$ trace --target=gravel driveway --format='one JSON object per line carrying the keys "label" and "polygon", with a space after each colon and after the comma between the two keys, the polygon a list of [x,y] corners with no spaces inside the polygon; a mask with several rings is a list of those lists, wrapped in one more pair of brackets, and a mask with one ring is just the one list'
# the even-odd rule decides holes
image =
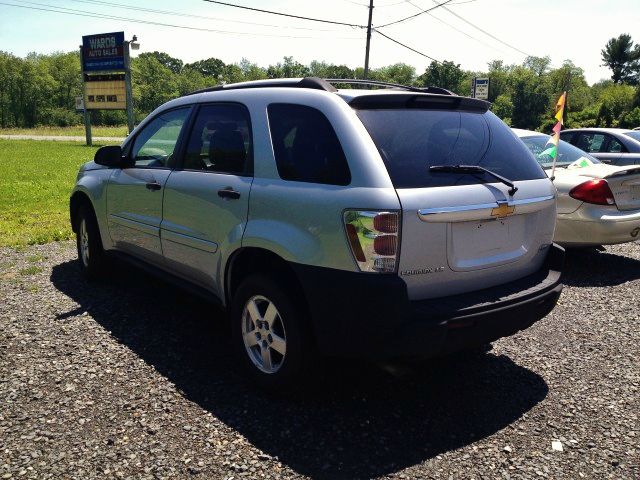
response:
{"label": "gravel driveway", "polygon": [[15,250],[0,249],[0,478],[327,478],[598,478],[640,478],[640,243],[607,248],[606,252],[572,253],[568,259],[565,291],[553,313],[525,332],[496,342],[492,352],[482,355],[467,355],[410,366],[330,363],[316,373],[310,387],[289,396],[273,397],[254,390],[235,373],[221,310],[131,268],[119,265],[111,282],[87,284],[78,277],[73,243],[66,242]]}

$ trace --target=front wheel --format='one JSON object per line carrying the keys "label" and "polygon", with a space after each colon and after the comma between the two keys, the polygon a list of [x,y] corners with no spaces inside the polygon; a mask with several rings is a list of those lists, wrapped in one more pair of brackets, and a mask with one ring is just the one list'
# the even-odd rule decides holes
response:
{"label": "front wheel", "polygon": [[311,345],[304,316],[304,309],[301,304],[290,299],[293,293],[286,285],[269,276],[256,274],[243,281],[233,298],[230,312],[234,345],[239,361],[252,380],[262,387],[272,390],[287,389],[295,385],[306,368],[311,354]]}
{"label": "front wheel", "polygon": [[83,205],[79,208],[76,220],[76,235],[78,258],[81,271],[86,278],[95,279],[100,277],[104,274],[105,268],[105,255],[102,244],[96,219],[92,209],[88,205]]}

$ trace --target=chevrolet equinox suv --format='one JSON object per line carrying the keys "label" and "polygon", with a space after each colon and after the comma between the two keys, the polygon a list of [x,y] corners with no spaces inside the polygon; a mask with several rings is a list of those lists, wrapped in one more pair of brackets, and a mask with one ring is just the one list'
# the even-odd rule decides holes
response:
{"label": "chevrolet equinox suv", "polygon": [[[79,263],[86,277],[96,278],[106,266],[108,254],[120,256],[217,299],[228,310],[234,349],[252,379],[265,387],[292,385],[316,355],[374,357],[428,357],[476,347],[526,328],[552,311],[561,292],[560,274],[565,252],[552,243],[556,214],[555,188],[524,144],[489,110],[485,101],[456,96],[444,89],[391,86],[375,89],[334,89],[335,81],[306,78],[258,81],[221,86],[194,93],[166,103],[150,114],[121,145],[99,148],[93,161],[81,167],[70,201],[71,224],[77,236]],[[346,81],[356,88],[375,82]]]}

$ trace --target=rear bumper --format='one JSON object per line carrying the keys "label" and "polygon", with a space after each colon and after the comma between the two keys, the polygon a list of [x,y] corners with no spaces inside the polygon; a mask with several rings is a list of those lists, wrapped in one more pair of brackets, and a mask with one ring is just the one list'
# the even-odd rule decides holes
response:
{"label": "rear bumper", "polygon": [[555,306],[562,290],[560,280],[565,251],[555,244],[550,250],[544,265],[538,272],[509,284],[459,295],[421,301],[409,301],[405,282],[398,275],[380,275],[349,272],[293,264],[304,291],[320,352],[326,355],[375,358],[404,357],[431,357],[480,345],[514,333],[528,327],[548,314]]}
{"label": "rear bumper", "polygon": [[630,211],[619,211],[615,208],[605,208],[597,206],[583,205],[573,214],[558,214],[554,241],[567,246],[581,246],[611,244],[630,242],[640,239],[640,211],[636,210]]}

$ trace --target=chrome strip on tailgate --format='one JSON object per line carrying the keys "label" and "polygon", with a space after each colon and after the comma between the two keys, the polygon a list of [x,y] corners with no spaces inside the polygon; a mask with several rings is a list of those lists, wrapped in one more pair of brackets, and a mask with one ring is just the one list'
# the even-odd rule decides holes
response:
{"label": "chrome strip on tailgate", "polygon": [[552,204],[555,200],[555,195],[547,195],[549,196],[535,197],[510,201],[497,201],[493,203],[476,204],[446,207],[439,207],[422,209],[418,210],[418,215],[421,220],[427,222],[459,222],[492,219],[503,215],[496,214],[494,210],[499,208],[514,209],[507,214],[514,215],[529,213],[544,209]]}

